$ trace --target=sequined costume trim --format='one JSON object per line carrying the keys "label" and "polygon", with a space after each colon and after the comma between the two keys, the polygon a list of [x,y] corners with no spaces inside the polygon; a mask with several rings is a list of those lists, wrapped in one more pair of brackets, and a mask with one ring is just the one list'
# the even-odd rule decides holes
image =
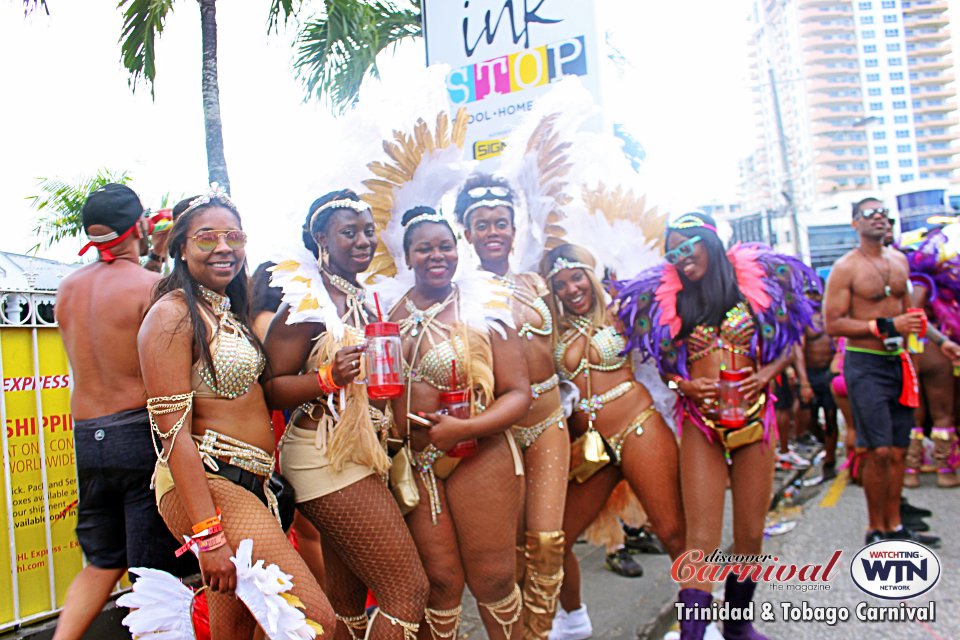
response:
{"label": "sequined costume trim", "polygon": [[559,377],[555,372],[551,377],[544,381],[531,384],[531,393],[532,399],[536,400],[544,394],[558,387],[560,381]]}
{"label": "sequined costume trim", "polygon": [[535,425],[529,426],[514,425],[511,427],[514,439],[520,449],[524,451],[532,445],[539,437],[544,432],[551,426],[555,424],[562,429],[564,426],[564,414],[562,406],[558,406],[548,417]]}
{"label": "sequined costume trim", "polygon": [[[218,323],[210,344],[210,351],[215,376],[206,366],[199,362],[194,366],[201,379],[212,391],[215,396],[233,399],[246,394],[251,386],[256,383],[265,366],[265,358],[261,351],[252,343],[239,319],[232,313],[230,298],[219,294],[205,287],[198,285],[201,296],[209,304]],[[197,393],[202,396],[207,394]]]}
{"label": "sequined costume trim", "polygon": [[[585,373],[588,369],[596,371],[614,371],[622,367],[627,361],[627,356],[621,355],[626,346],[626,341],[619,333],[615,327],[609,326],[595,328],[589,320],[581,317],[574,317],[571,321],[573,326],[563,334],[554,351],[554,358],[557,371],[560,377],[565,380],[573,380],[578,374]],[[598,363],[589,362],[590,348],[587,348],[577,367],[572,372],[565,367],[565,359],[566,351],[576,339],[582,336],[586,337],[590,345],[599,355],[600,359]]]}
{"label": "sequined costume trim", "polygon": [[549,307],[535,289],[531,292],[530,287],[526,287],[517,277],[511,274],[504,276],[494,276],[495,280],[507,286],[513,299],[533,309],[540,317],[540,327],[527,322],[523,323],[517,331],[518,337],[533,340],[534,336],[548,337],[553,335],[553,319]]}
{"label": "sequined costume trim", "polygon": [[625,381],[618,384],[604,393],[579,400],[576,406],[576,410],[588,413],[591,421],[596,420],[597,414],[604,405],[626,395],[634,386],[634,381]]}
{"label": "sequined costume trim", "polygon": [[695,327],[688,337],[687,342],[689,351],[688,362],[694,362],[708,356],[717,351],[722,350],[739,355],[753,358],[751,343],[756,328],[753,318],[748,309],[746,303],[741,302],[726,312],[725,317],[719,327],[699,325]]}
{"label": "sequined costume trim", "polygon": [[611,462],[618,467],[622,461],[622,448],[628,436],[632,433],[640,437],[643,433],[643,426],[648,419],[659,413],[654,406],[650,406],[635,417],[625,428],[615,435],[606,440],[615,453],[615,459]]}

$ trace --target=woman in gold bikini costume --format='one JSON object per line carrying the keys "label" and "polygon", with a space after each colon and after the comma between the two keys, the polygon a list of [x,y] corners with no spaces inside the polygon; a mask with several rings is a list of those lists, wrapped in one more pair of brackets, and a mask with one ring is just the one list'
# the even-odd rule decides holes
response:
{"label": "woman in gold bikini costume", "polygon": [[510,267],[510,258],[516,234],[514,192],[507,181],[484,174],[476,174],[466,181],[458,194],[455,211],[458,220],[465,228],[465,239],[473,245],[483,268],[510,289],[512,311],[530,376],[532,401],[527,415],[511,428],[524,457],[525,479],[525,503],[519,530],[524,535],[519,541],[524,553],[524,561],[522,565],[525,638],[546,638],[551,628],[563,575],[564,534],[562,528],[569,459],[569,439],[560,400],[559,381],[553,362],[553,317],[545,299],[549,293],[541,275],[534,273],[512,273]]}
{"label": "woman in gold bikini costume", "polygon": [[[520,637],[521,594],[515,580],[514,528],[503,524],[517,522],[521,484],[515,470],[520,460],[513,441],[505,432],[525,415],[530,401],[529,384],[517,334],[506,325],[512,324],[506,294],[494,304],[485,305],[481,299],[495,283],[483,277],[484,291],[467,291],[464,277],[459,285],[451,282],[458,265],[457,243],[451,227],[441,214],[428,207],[416,207],[403,214],[403,250],[416,282],[391,311],[391,320],[400,323],[408,388],[404,397],[394,402],[394,416],[401,436],[408,437],[421,501],[406,517],[432,586],[424,619],[429,633],[421,632],[423,638],[455,638],[461,615],[461,600],[465,582],[476,598],[487,636],[496,640]],[[473,394],[469,419],[437,413],[442,393],[467,388]],[[445,454],[458,444],[476,439],[476,453],[458,459]],[[423,414],[428,424],[421,427],[407,416]]]}
{"label": "woman in gold bikini costume", "polygon": [[564,244],[548,251],[541,263],[541,270],[550,288],[556,328],[555,365],[560,378],[575,383],[581,399],[575,405],[570,424],[573,438],[593,428],[604,437],[612,454],[610,463],[587,478],[572,479],[568,485],[563,528],[566,542],[563,585],[560,595],[561,608],[554,622],[554,628],[590,626],[585,607],[581,604],[579,563],[571,548],[579,536],[598,516],[617,484],[625,479],[642,504],[652,527],[671,557],[677,557],[684,548],[684,525],[680,491],[677,444],[674,435],[655,408],[648,390],[635,380],[630,359],[622,354],[626,344],[605,308],[603,289],[594,271],[595,259],[586,249],[572,244]]}
{"label": "woman in gold bikini costume", "polygon": [[241,601],[233,596],[237,584],[236,569],[230,559],[241,539],[253,539],[253,558],[276,564],[292,576],[292,593],[305,604],[307,618],[330,630],[336,623],[332,608],[304,562],[289,543],[281,527],[276,497],[266,485],[274,466],[274,440],[269,413],[258,379],[265,365],[263,351],[249,326],[244,232],[235,206],[221,189],[214,184],[210,193],[194,199],[170,230],[169,249],[175,265],[171,274],[159,282],[154,302],[140,330],[138,344],[152,425],[162,444],[155,476],[159,512],[177,540],[191,535],[199,548],[199,560],[204,582],[208,586],[211,630],[213,639],[251,638],[256,624]]}
{"label": "woman in gold bikini costume", "polygon": [[367,586],[373,591],[379,606],[368,637],[376,639],[415,638],[430,586],[398,506],[382,478],[390,463],[381,442],[393,424],[386,401],[369,402],[366,385],[354,383],[360,373],[365,325],[376,321],[376,313],[356,277],[369,267],[378,243],[370,210],[353,191],[345,190],[326,194],[312,203],[302,233],[306,255],[286,260],[275,267],[273,282],[284,287],[284,303],[270,327],[265,345],[271,364],[270,378],[264,385],[271,406],[294,411],[281,445],[281,470],[295,488],[298,508],[322,534],[327,591],[339,619],[337,638],[357,640],[364,637],[368,622],[365,610]]}

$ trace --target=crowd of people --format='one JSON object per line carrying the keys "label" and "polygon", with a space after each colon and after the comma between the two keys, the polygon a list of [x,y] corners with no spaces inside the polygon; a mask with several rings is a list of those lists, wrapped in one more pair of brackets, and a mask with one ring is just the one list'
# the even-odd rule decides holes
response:
{"label": "crowd of people", "polygon": [[[661,258],[639,273],[603,273],[594,254],[571,236],[542,248],[538,270],[519,271],[513,258],[521,205],[516,188],[504,178],[475,173],[458,185],[451,217],[430,201],[412,202],[392,221],[399,242],[389,242],[370,205],[350,188],[331,191],[310,204],[300,231],[302,250],[249,279],[240,210],[218,186],[178,204],[162,240],[163,277],[140,267],[143,206],[130,188],[111,184],[90,194],[83,211],[84,229],[101,256],[63,281],[55,310],[76,381],[73,396],[80,492],[78,537],[89,563],[70,589],[56,638],[80,638],[126,567],[149,566],[183,576],[198,569],[207,588],[212,638],[253,638],[257,623],[239,599],[234,555],[242,540],[253,540],[253,556],[288,573],[309,629],[338,638],[456,638],[465,588],[470,587],[488,638],[586,638],[592,634],[573,545],[588,528],[623,537],[620,520],[637,501],[671,559],[692,548],[708,552],[720,547],[726,488],[733,497],[733,554],[760,554],[777,456],[778,424],[792,362],[801,409],[795,420],[809,430],[825,410],[826,470],[833,467],[838,432],[834,395],[847,399],[862,461],[869,516],[867,541],[917,538],[900,520],[901,485],[917,471],[925,429],[914,413],[922,403],[934,442],[940,486],[956,486],[954,370],[960,360],[944,284],[911,287],[911,261],[885,242],[893,221],[878,200],[861,201],[852,210],[861,245],[836,264],[825,287],[804,263],[759,244],[724,245],[714,219],[697,211],[667,221]],[[682,585],[678,600],[691,609],[710,607],[713,583],[698,578]],[[382,268],[383,244],[394,245],[394,290],[367,285],[363,273]],[[729,577],[723,598],[733,608],[749,606],[757,583]],[[749,622],[731,620],[722,628],[725,639],[763,638]],[[708,622],[693,616],[681,621],[681,639],[702,639]],[[915,369],[904,341],[922,334],[928,345]],[[377,604],[368,618],[368,591]],[[285,532],[293,526],[299,551]]]}

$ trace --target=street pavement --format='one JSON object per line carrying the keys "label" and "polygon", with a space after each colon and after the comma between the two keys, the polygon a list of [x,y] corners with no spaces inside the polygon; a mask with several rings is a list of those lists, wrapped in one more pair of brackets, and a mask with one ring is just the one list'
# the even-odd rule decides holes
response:
{"label": "street pavement", "polygon": [[[928,520],[933,532],[944,537],[942,549],[936,550],[942,565],[941,581],[932,591],[907,603],[913,606],[935,601],[937,618],[931,623],[907,622],[866,623],[855,620],[854,609],[860,601],[876,605],[891,604],[864,594],[850,579],[848,560],[863,546],[866,512],[862,488],[847,483],[845,471],[833,482],[803,488],[802,481],[818,476],[814,468],[799,478],[796,472],[778,472],[774,488],[784,495],[776,512],[785,520],[796,523],[792,530],[766,539],[764,552],[776,554],[782,562],[825,563],[838,548],[844,552],[829,584],[831,590],[802,593],[775,590],[768,585],[758,587],[756,598],[758,610],[766,601],[774,606],[776,622],[758,622],[757,627],[771,639],[821,640],[874,638],[882,640],[937,640],[960,639],[960,591],[955,582],[960,574],[960,551],[955,541],[960,532],[960,489],[937,489],[932,474],[923,474],[921,488],[904,491],[911,503],[932,509],[935,515]],[[661,640],[677,619],[672,606],[678,589],[669,577],[670,563],[667,556],[643,554],[633,556],[645,567],[642,578],[624,578],[605,568],[605,550],[582,543],[575,547],[583,573],[583,597],[594,626],[593,638],[608,640]],[[810,606],[847,606],[852,620],[832,626],[818,622],[784,622],[780,604],[786,600],[798,606],[803,600]],[[98,629],[85,637],[98,640],[128,637],[118,625],[121,612],[109,611],[100,617]],[[473,599],[467,594],[464,604],[464,620],[459,638],[485,638]],[[52,624],[21,634],[0,634],[0,639],[25,638],[40,640],[50,637]],[[731,515],[728,497],[722,547],[727,548],[731,541]]]}

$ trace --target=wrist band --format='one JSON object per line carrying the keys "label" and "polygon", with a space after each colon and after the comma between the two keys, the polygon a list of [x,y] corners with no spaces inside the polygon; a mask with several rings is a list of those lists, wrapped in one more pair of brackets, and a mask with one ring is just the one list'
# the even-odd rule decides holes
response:
{"label": "wrist band", "polygon": [[880,338],[896,337],[900,335],[896,329],[892,318],[887,317],[885,318],[879,318],[875,320]]}
{"label": "wrist band", "polygon": [[216,510],[216,516],[204,520],[192,526],[192,530],[195,535],[215,525],[221,524],[221,512],[218,507]]}
{"label": "wrist band", "polygon": [[163,262],[163,258],[159,255],[153,252],[153,251],[149,251],[147,255],[148,260],[158,262]]}
{"label": "wrist band", "polygon": [[947,338],[942,332],[939,337],[935,342],[935,343],[938,347],[942,347],[942,345],[946,342]]}
{"label": "wrist band", "polygon": [[881,337],[879,331],[877,319],[873,319],[868,322],[868,326],[870,334],[878,338]]}
{"label": "wrist band", "polygon": [[342,388],[334,382],[333,375],[333,364],[328,364],[321,367],[317,370],[317,379],[322,393],[327,394],[334,393]]}
{"label": "wrist band", "polygon": [[201,552],[208,552],[224,546],[227,542],[225,534],[221,532],[209,538],[197,542],[198,550]]}

